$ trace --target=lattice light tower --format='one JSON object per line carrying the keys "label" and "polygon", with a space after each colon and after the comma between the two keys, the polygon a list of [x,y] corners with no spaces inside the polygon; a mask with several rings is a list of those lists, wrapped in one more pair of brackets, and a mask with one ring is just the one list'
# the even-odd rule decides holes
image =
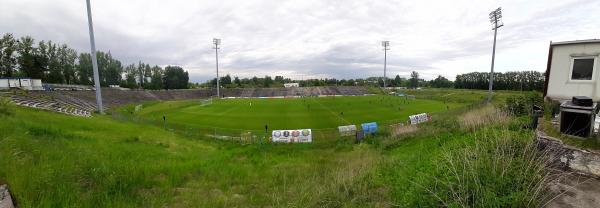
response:
{"label": "lattice light tower", "polygon": [[219,72],[218,55],[218,50],[220,49],[221,39],[215,38],[213,38],[213,42],[214,46],[213,49],[215,49],[216,67],[216,71],[217,89],[217,97],[220,98],[220,81]]}
{"label": "lattice light tower", "polygon": [[496,44],[497,29],[503,26],[502,18],[501,7],[500,7],[495,10],[491,12],[490,11],[489,17],[490,21],[492,24],[492,30],[494,30],[493,50],[492,54],[491,71],[489,79],[489,87],[488,98],[487,102],[491,104],[492,97],[494,69],[495,56]]}
{"label": "lattice light tower", "polygon": [[92,17],[91,11],[90,0],[86,0],[87,6],[87,13],[88,19],[89,33],[90,39],[91,53],[91,57],[93,69],[93,75],[96,93],[96,99],[98,112],[103,115],[103,107],[101,91],[101,84],[100,86],[98,67],[96,53],[95,42],[93,26]]}
{"label": "lattice light tower", "polygon": [[382,45],[384,52],[384,71],[383,86],[384,90],[386,88],[386,84],[387,78],[386,74],[387,56],[387,50],[391,50],[389,48],[389,41],[382,41]]}

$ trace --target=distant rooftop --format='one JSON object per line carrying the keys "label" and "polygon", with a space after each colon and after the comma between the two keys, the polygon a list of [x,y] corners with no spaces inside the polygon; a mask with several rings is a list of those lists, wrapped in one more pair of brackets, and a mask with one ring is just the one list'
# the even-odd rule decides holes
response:
{"label": "distant rooftop", "polygon": [[553,46],[558,45],[566,45],[575,44],[592,43],[600,43],[600,39],[586,39],[584,40],[579,40],[569,41],[555,42],[551,42],[552,47]]}

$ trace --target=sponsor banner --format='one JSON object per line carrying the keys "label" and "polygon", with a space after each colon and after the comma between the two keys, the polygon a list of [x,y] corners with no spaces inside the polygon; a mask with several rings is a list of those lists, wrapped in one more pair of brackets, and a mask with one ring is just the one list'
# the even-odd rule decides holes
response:
{"label": "sponsor banner", "polygon": [[421,123],[429,121],[429,116],[425,113],[420,113],[422,114],[418,114],[409,116],[410,122],[412,125]]}
{"label": "sponsor banner", "polygon": [[301,142],[312,142],[312,133],[311,129],[298,129],[296,130],[273,130],[272,133],[272,141],[275,142],[284,142],[288,143]]}
{"label": "sponsor banner", "polygon": [[368,134],[373,134],[377,132],[377,123],[375,122],[371,122],[369,123],[365,123],[361,124],[362,129],[365,135]]}
{"label": "sponsor banner", "polygon": [[354,125],[349,125],[345,126],[338,126],[338,129],[341,136],[354,136],[356,133],[357,127]]}

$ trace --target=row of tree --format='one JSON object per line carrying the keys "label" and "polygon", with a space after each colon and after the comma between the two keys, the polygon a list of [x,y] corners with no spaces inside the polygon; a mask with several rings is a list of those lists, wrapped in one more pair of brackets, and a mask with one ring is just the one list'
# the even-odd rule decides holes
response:
{"label": "row of tree", "polygon": [[[383,87],[383,77],[371,77],[364,79],[360,78],[356,79],[338,79],[332,78],[316,79],[294,80],[280,76],[270,77],[272,76],[245,78],[241,78],[227,74],[226,76],[220,77],[220,85],[225,88],[252,88],[275,87],[283,87],[284,84],[289,83],[299,83],[300,87],[323,86],[366,86]],[[392,79],[387,79],[386,87],[412,87],[427,86],[427,81],[419,78],[419,74],[413,71],[410,79],[403,78],[398,75]],[[195,87],[216,87],[217,83],[216,78],[212,79]],[[450,81],[442,77],[442,78],[451,83]]]}
{"label": "row of tree", "polygon": [[[232,77],[229,74],[220,78],[221,86],[227,88],[236,88],[243,87],[250,88],[273,87],[281,87],[286,83],[299,83],[300,87],[319,86],[363,86],[384,87],[383,77],[371,77],[364,79],[318,79],[294,80],[280,76],[276,76],[272,79],[270,76],[246,78]],[[469,89],[488,89],[489,85],[489,73],[481,72],[475,72],[457,75],[454,82],[441,75],[432,80],[428,81],[421,79],[418,72],[413,71],[408,79],[397,75],[392,79],[387,79],[386,84],[387,87],[399,87],[414,88],[423,87],[446,88]],[[521,71],[517,72],[494,73],[494,89],[501,90],[522,90],[520,91],[542,90],[545,79],[544,74],[536,71]],[[216,87],[216,78],[200,85],[197,87]]]}
{"label": "row of tree", "polygon": [[[40,41],[36,43],[32,37],[28,36],[16,38],[8,32],[0,38],[0,77],[28,77],[42,80],[47,83],[93,85],[93,79],[92,63],[90,53],[80,53],[64,44],[57,44],[50,41]],[[189,74],[178,66],[168,66],[164,68],[147,64],[141,62],[124,66],[121,62],[113,57],[110,52],[106,53],[98,51],[96,55],[101,86],[118,85],[129,88],[160,89],[176,89],[189,88]]]}
{"label": "row of tree", "polygon": [[[494,73],[494,77],[493,88],[497,90],[514,90],[529,91],[534,90],[539,91],[543,90],[545,79],[544,73],[533,71],[520,71],[518,72]],[[454,82],[454,87],[460,89],[489,89],[489,73],[485,72],[472,72],[465,74],[457,75],[457,76]]]}

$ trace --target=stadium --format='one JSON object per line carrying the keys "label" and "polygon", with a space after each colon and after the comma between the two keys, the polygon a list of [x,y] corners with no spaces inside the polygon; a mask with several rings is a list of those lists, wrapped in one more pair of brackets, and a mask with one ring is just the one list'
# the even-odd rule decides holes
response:
{"label": "stadium", "polygon": [[[278,1],[237,0],[223,1],[130,1],[0,0],[0,204],[0,208],[61,207],[469,207],[600,207],[600,92],[599,87],[600,40],[591,38],[598,34],[590,24],[600,7],[600,1],[526,1],[380,1],[353,0],[337,1],[286,0]],[[505,28],[500,2],[509,15]]]}
{"label": "stadium", "polygon": [[[106,115],[96,113],[95,90],[5,91],[0,94],[14,105],[3,118],[2,156],[11,160],[2,160],[3,167],[12,167],[3,171],[2,177],[10,180],[12,194],[23,206],[88,204],[95,201],[105,206],[156,206],[175,203],[179,206],[226,206],[231,204],[260,205],[271,204],[278,200],[313,206],[335,206],[324,203],[323,199],[337,199],[339,204],[349,200],[347,193],[330,188],[346,186],[354,191],[371,192],[374,187],[358,186],[356,179],[370,176],[383,158],[380,148],[394,148],[393,159],[407,157],[405,171],[401,177],[417,177],[419,166],[434,163],[435,155],[447,148],[460,146],[471,137],[456,137],[454,128],[461,129],[449,116],[462,114],[472,108],[480,108],[487,95],[485,91],[445,89],[398,90],[394,94],[370,87],[323,87],[221,89],[222,97],[216,97],[215,89],[157,90],[128,90],[103,88]],[[52,187],[42,187],[48,194],[33,196],[24,195],[35,184],[41,182],[40,174],[53,178],[54,184],[62,183],[61,193],[56,193]],[[406,181],[394,181],[394,185],[406,186],[405,191],[418,193],[424,190]],[[498,102],[521,93],[512,91],[498,91],[493,99]],[[369,194],[370,199],[362,199],[359,204],[371,205],[385,199]],[[76,188],[84,183],[89,196],[75,199],[69,197],[81,196],[83,189]],[[421,121],[410,119],[418,114],[427,114]],[[315,191],[300,197],[294,193],[307,190]],[[61,167],[60,172],[48,172],[50,167]],[[438,144],[451,137],[443,149]],[[413,204],[422,203],[411,199],[402,203]],[[29,155],[28,151],[41,151],[39,155]],[[371,178],[367,180],[388,180],[383,178]],[[436,140],[421,140],[433,136]],[[375,123],[375,128],[365,125]],[[207,198],[195,198],[204,194]],[[273,195],[276,191],[284,194]],[[116,193],[106,195],[107,191]]]}
{"label": "stadium", "polygon": [[[301,87],[295,88],[221,89],[223,99],[215,98],[215,90],[207,89],[138,91],[134,90],[118,90],[104,89],[105,110],[110,110],[112,116],[121,119],[136,119],[173,128],[182,128],[208,132],[212,137],[236,137],[251,132],[264,138],[274,129],[313,129],[314,134],[331,134],[336,132],[339,126],[354,125],[371,122],[375,122],[384,126],[395,126],[408,124],[410,115],[425,113],[436,113],[462,106],[458,103],[447,103],[435,100],[416,99],[407,95],[397,96],[383,96],[370,93],[367,87]],[[16,92],[9,96],[16,105],[53,111],[76,116],[91,117],[96,108],[94,91],[86,90],[74,91],[44,91]]]}

